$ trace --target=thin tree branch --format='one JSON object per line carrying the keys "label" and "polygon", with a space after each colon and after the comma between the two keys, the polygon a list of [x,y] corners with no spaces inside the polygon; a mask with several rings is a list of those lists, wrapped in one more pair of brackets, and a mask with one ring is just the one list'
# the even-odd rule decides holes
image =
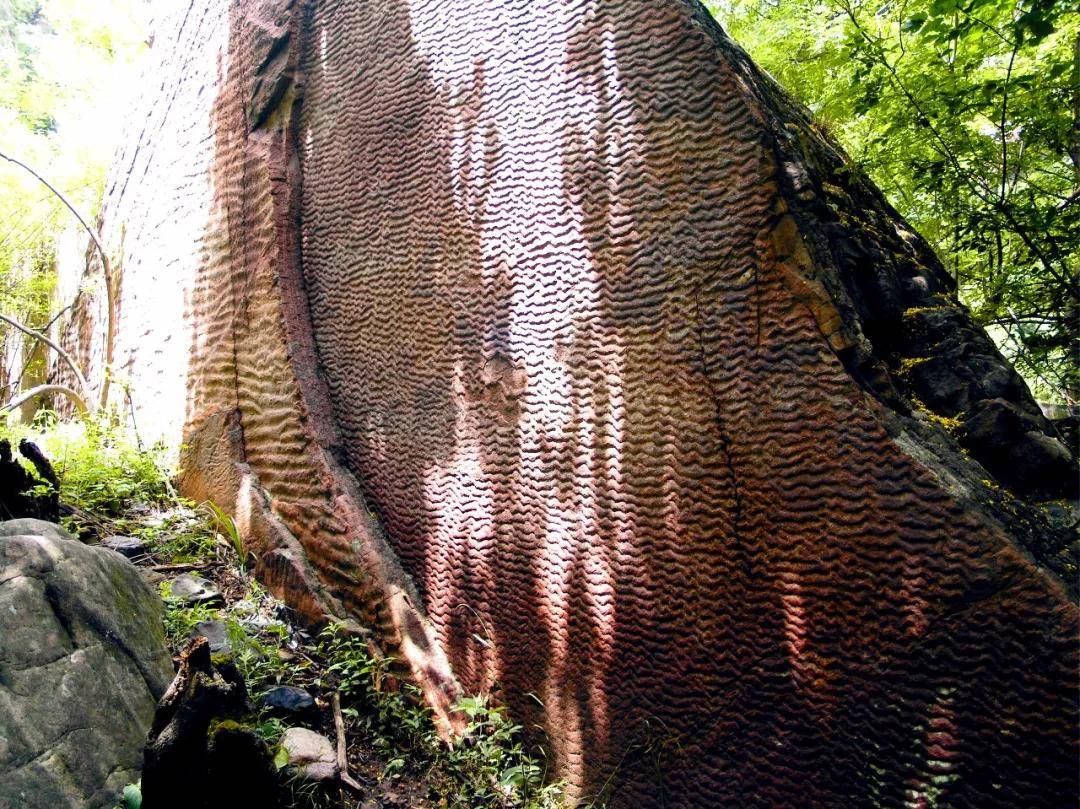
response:
{"label": "thin tree branch", "polygon": [[100,255],[104,265],[108,268],[108,258],[95,230],[88,224],[77,210],[62,193],[31,167],[24,163],[0,151],[0,157],[24,169],[48,189],[67,207],[90,237]]}
{"label": "thin tree branch", "polygon": [[1003,206],[1006,200],[1008,161],[1008,144],[1006,126],[1010,83],[1017,53],[1019,48],[1018,43],[1013,46],[1010,57],[1002,90],[1002,98],[999,130],[1001,141],[1001,169],[1000,192],[1000,202]]}
{"label": "thin tree branch", "polygon": [[339,692],[334,692],[332,699],[332,703],[336,734],[336,755],[339,773],[339,779],[341,783],[361,794],[365,793],[364,787],[349,775],[345,728],[341,708]]}
{"label": "thin tree branch", "polygon": [[[1026,347],[1012,332],[1006,325],[1002,324],[1003,330],[1016,349],[1018,359],[1022,359],[1032,371],[1037,380],[1041,381],[1052,391],[1058,393],[1070,405],[1074,404],[1074,401],[1065,388],[1047,379],[1033,362]],[[1011,307],[1006,306],[1006,310],[1014,322],[1019,333],[1023,335],[1022,325]]]}
{"label": "thin tree branch", "polygon": [[[1043,266],[1059,283],[1074,291],[1075,285],[1056,271],[1051,260],[1034,240],[1024,226],[1018,222],[1007,205],[998,200],[995,190],[988,187],[982,179],[965,170],[929,115],[925,113],[919,102],[901,79],[895,67],[886,56],[882,47],[864,28],[848,0],[842,0],[840,6],[860,36],[871,49],[880,64],[886,69],[894,86],[907,100],[926,125],[939,147],[938,151],[951,164],[959,179],[971,189],[974,195],[1000,214]],[[1056,249],[1051,242],[1047,247],[1056,254]]]}
{"label": "thin tree branch", "polygon": [[16,408],[37,396],[49,393],[59,393],[70,399],[80,411],[85,413],[89,411],[86,399],[73,389],[65,385],[51,384],[42,384],[22,393],[11,400],[0,408],[0,412],[5,412]]}
{"label": "thin tree branch", "polygon": [[0,319],[28,335],[44,343],[53,349],[66,363],[70,367],[78,382],[80,388],[85,396],[90,397],[92,391],[84,375],[78,365],[68,352],[47,336],[23,324],[11,317],[0,313]]}
{"label": "thin tree branch", "polygon": [[1074,44],[1072,75],[1072,96],[1071,101],[1073,116],[1072,128],[1069,139],[1069,153],[1074,169],[1074,182],[1080,188],[1080,33],[1077,33]]}
{"label": "thin tree branch", "polygon": [[[65,313],[75,306],[80,291],[71,303],[56,312],[46,325],[41,330],[42,334],[47,333],[54,323]],[[18,377],[11,386],[14,389],[18,389],[21,385],[24,377],[29,366],[29,363],[24,362],[21,367]]]}

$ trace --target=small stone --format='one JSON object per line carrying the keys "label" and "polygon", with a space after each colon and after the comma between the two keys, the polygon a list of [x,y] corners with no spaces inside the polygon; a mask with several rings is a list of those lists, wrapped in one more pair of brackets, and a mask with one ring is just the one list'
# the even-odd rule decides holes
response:
{"label": "small stone", "polygon": [[222,595],[213,583],[204,578],[190,574],[183,574],[171,580],[170,597],[188,604],[202,603],[207,605],[223,603]]}
{"label": "small stone", "polygon": [[119,553],[127,558],[132,559],[147,555],[147,548],[145,542],[139,539],[133,537],[119,536],[110,536],[106,538],[101,542],[101,546]]}
{"label": "small stone", "polygon": [[290,686],[278,686],[265,693],[261,699],[262,704],[274,714],[283,715],[298,715],[310,712],[315,706],[315,700],[309,692],[301,688]]}
{"label": "small stone", "polygon": [[294,769],[297,776],[306,780],[320,782],[329,781],[337,778],[338,774],[334,744],[324,736],[304,728],[289,728],[282,738],[281,744],[287,755],[288,765]]}
{"label": "small stone", "polygon": [[206,637],[210,644],[211,654],[228,653],[232,651],[227,628],[224,622],[217,620],[197,622],[190,636],[193,638],[199,636]]}

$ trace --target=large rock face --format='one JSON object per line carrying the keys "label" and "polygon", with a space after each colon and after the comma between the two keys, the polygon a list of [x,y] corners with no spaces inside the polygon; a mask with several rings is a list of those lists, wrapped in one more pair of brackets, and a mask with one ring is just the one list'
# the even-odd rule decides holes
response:
{"label": "large rock face", "polygon": [[172,662],[164,646],[161,601],[129,561],[112,551],[90,547],[62,534],[55,525],[17,519],[14,526],[0,522],[0,806],[28,809],[113,809],[124,784],[137,780],[146,736],[156,703],[172,679]]}
{"label": "large rock face", "polygon": [[[955,300],[950,281],[928,247],[696,4],[681,0],[600,2],[195,0],[161,19],[148,87],[106,197],[104,229],[122,267],[115,363],[141,382],[132,395],[140,428],[186,444],[184,489],[230,508],[259,551],[261,575],[303,612],[362,621],[403,661],[447,723],[460,690],[489,690],[549,733],[559,773],[580,797],[608,784],[618,806],[1049,806],[1075,802],[1077,609],[1062,582],[1075,576],[1069,505],[1044,506],[1073,465],[1019,379]],[[90,360],[101,354],[101,318],[84,305],[69,336]]]}

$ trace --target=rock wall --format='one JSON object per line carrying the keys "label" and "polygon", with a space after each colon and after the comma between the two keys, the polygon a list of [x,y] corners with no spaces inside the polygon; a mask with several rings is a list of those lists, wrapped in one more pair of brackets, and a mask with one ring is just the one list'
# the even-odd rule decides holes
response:
{"label": "rock wall", "polygon": [[[949,280],[929,248],[694,2],[602,2],[190,0],[162,18],[145,96],[107,192],[104,227],[121,269],[115,366],[139,380],[131,405],[141,429],[184,444],[184,491],[231,507],[259,554],[261,575],[308,617],[349,618],[405,663],[446,725],[460,691],[492,691],[525,724],[546,730],[559,772],[579,798],[605,790],[619,806],[1049,806],[1075,802],[1077,609],[1067,590],[1075,578],[1074,506],[1059,500],[1075,467],[1021,382],[955,300]],[[80,313],[69,338],[87,352],[100,328]]]}

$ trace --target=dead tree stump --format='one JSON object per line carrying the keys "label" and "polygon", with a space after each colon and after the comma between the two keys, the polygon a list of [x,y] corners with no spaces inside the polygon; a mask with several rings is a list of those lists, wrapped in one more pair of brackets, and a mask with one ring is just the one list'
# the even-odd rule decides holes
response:
{"label": "dead tree stump", "polygon": [[191,640],[181,653],[179,671],[158,705],[150,731],[145,753],[142,782],[143,806],[147,809],[174,809],[211,806],[205,793],[205,777],[208,767],[208,732],[212,720],[242,708],[245,699],[242,683],[230,682],[215,669],[211,660],[209,641],[202,636]]}
{"label": "dead tree stump", "polygon": [[254,732],[236,723],[221,720],[242,715],[247,709],[247,693],[242,677],[232,662],[227,660],[216,664],[211,659],[209,640],[200,636],[191,640],[181,653],[178,673],[158,704],[144,753],[142,792],[144,809],[213,809],[233,805],[256,805],[270,809],[277,806],[277,783],[269,749]]}

